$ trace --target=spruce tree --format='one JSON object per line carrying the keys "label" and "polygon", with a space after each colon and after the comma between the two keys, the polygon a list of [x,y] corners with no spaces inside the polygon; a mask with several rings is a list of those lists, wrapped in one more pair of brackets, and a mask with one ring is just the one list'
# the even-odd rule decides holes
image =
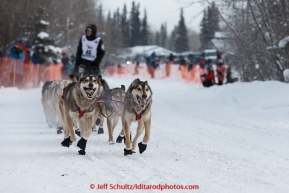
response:
{"label": "spruce tree", "polygon": [[160,46],[166,48],[167,38],[167,27],[166,23],[165,23],[161,25],[160,34]]}
{"label": "spruce tree", "polygon": [[160,46],[160,34],[157,30],[155,37],[155,45]]}
{"label": "spruce tree", "polygon": [[147,14],[145,9],[144,12],[144,17],[142,21],[141,30],[141,45],[148,45],[149,38],[149,34],[147,20]]}
{"label": "spruce tree", "polygon": [[130,45],[130,36],[129,23],[127,17],[127,11],[125,3],[123,9],[121,16],[121,29],[122,39],[122,43],[124,47],[129,47]]}
{"label": "spruce tree", "polygon": [[177,31],[178,27],[176,26],[175,26],[171,33],[169,37],[168,44],[168,49],[173,51],[177,51],[175,49],[175,44],[177,35]]}
{"label": "spruce tree", "polygon": [[141,24],[140,26],[139,11],[139,4],[137,5],[136,6],[134,2],[132,2],[132,7],[130,15],[130,35],[131,33],[130,42],[130,47],[135,46],[140,44],[140,30]]}
{"label": "spruce tree", "polygon": [[200,50],[212,48],[211,41],[214,37],[215,36],[215,32],[219,30],[219,24],[218,9],[216,6],[215,2],[213,2],[208,8],[204,10],[204,14],[200,25],[201,29],[200,30],[200,38],[201,46]]}
{"label": "spruce tree", "polygon": [[188,40],[187,29],[185,23],[185,21],[183,15],[183,9],[181,9],[180,19],[177,31],[177,35],[175,43],[175,48],[176,52],[181,52],[190,50],[189,49]]}

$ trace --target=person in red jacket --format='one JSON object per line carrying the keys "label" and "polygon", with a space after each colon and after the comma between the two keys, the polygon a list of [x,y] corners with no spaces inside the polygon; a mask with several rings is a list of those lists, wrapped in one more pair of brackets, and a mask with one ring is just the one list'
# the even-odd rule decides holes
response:
{"label": "person in red jacket", "polygon": [[224,63],[219,62],[221,63],[218,63],[218,66],[216,70],[217,73],[218,83],[217,85],[223,85],[223,83],[225,75],[226,69],[223,64]]}
{"label": "person in red jacket", "polygon": [[202,75],[203,85],[205,87],[209,87],[214,85],[215,84],[215,80],[213,79],[215,79],[215,75],[212,67],[209,66],[207,69],[207,72],[206,73]]}

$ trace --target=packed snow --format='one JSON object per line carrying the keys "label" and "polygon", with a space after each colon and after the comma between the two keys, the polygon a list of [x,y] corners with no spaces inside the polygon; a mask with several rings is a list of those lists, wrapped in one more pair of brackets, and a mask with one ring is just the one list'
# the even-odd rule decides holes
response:
{"label": "packed snow", "polygon": [[[47,126],[41,103],[41,89],[27,90],[19,90],[15,88],[0,88],[0,133],[2,137],[0,144],[0,192],[92,192],[98,185],[135,184],[156,185],[160,184],[177,185],[199,185],[199,190],[165,190],[161,192],[244,193],[258,193],[284,193],[289,192],[289,128],[289,84],[274,81],[230,84],[205,88],[179,80],[171,79],[148,80],[153,92],[152,123],[151,135],[147,150],[142,154],[137,153],[131,156],[123,156],[124,144],[107,145],[108,135],[105,125],[105,133],[101,135],[93,133],[88,142],[85,156],[78,155],[78,149],[75,142],[70,148],[62,147],[60,143],[63,139],[63,134],[57,135],[56,130]],[[111,87],[119,87],[123,84],[128,87],[134,78],[105,78]],[[111,190],[108,185],[108,189],[98,190],[100,192],[160,192],[160,190]],[[119,134],[121,127],[120,121],[114,132],[114,139]],[[132,124],[133,135],[135,134],[136,124]],[[91,184],[97,186],[91,190]]]}

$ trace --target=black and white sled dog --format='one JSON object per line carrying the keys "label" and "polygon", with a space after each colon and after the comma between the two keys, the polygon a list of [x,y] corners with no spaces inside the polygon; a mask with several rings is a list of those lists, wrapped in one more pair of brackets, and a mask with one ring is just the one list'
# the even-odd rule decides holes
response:
{"label": "black and white sled dog", "polygon": [[152,112],[151,114],[152,100],[152,91],[147,81],[143,82],[136,78],[131,84],[128,89],[125,96],[124,102],[124,106],[122,114],[122,132],[118,138],[123,136],[123,134],[126,136],[130,136],[130,129],[132,122],[137,122],[138,124],[136,133],[134,138],[132,142],[132,148],[131,145],[131,141],[130,137],[126,137],[125,143],[126,147],[124,150],[124,155],[129,155],[136,152],[135,151],[138,138],[142,133],[145,129],[145,134],[142,142],[138,143],[139,151],[141,155],[146,149],[150,136],[151,122]]}
{"label": "black and white sled dog", "polygon": [[60,109],[63,120],[64,139],[61,144],[66,147],[70,146],[72,142],[76,141],[76,139],[73,127],[73,123],[78,122],[80,129],[80,134],[81,138],[76,145],[82,150],[77,151],[82,155],[85,155],[85,152],[87,141],[90,136],[92,132],[92,124],[94,120],[95,108],[95,104],[97,100],[102,94],[103,90],[101,83],[102,78],[101,75],[97,76],[92,75],[88,76],[82,74],[79,80],[70,84],[63,90],[63,94],[60,103]]}

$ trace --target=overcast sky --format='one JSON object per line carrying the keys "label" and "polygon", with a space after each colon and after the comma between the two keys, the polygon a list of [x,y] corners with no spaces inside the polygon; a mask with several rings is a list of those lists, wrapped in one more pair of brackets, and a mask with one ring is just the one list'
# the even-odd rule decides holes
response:
{"label": "overcast sky", "polygon": [[190,0],[131,0],[100,0],[103,6],[104,11],[106,16],[109,11],[113,12],[119,7],[121,13],[125,3],[129,12],[130,12],[131,8],[132,2],[135,1],[135,3],[140,3],[140,10],[141,14],[140,19],[144,18],[143,17],[144,10],[146,7],[148,19],[148,23],[153,31],[159,30],[162,23],[167,22],[167,28],[169,33],[171,32],[175,25],[177,25],[180,19],[180,8],[186,6],[184,9],[184,16],[187,27],[194,30],[198,32],[200,31],[200,22],[202,18],[203,14],[203,7],[200,5],[193,5],[188,7]]}

